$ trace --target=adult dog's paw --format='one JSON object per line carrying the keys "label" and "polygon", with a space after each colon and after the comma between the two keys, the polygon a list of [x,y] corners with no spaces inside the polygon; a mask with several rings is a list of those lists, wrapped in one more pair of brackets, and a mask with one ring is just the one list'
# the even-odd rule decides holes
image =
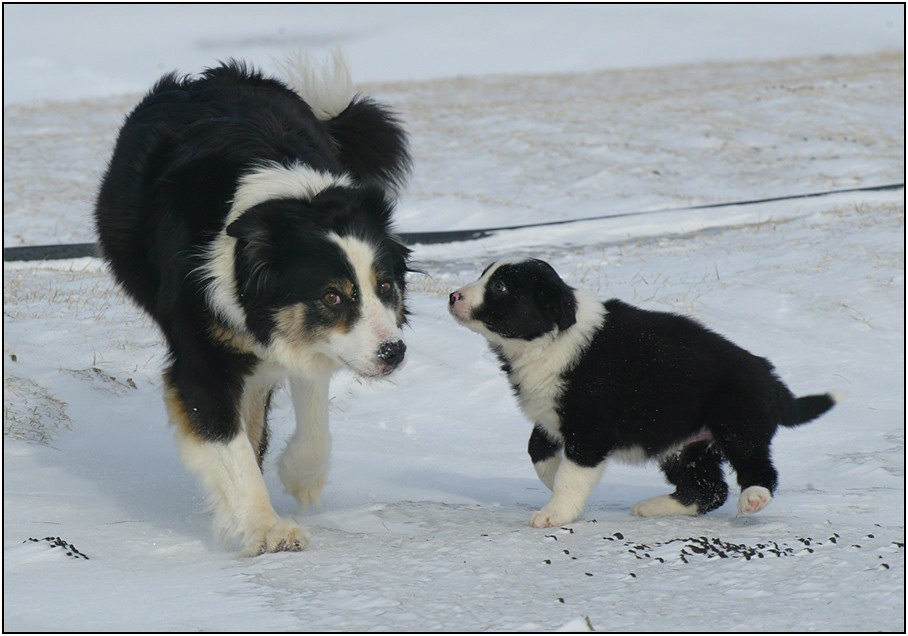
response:
{"label": "adult dog's paw", "polygon": [[306,548],[309,543],[309,535],[303,528],[294,522],[278,518],[276,522],[269,526],[259,528],[251,532],[246,542],[247,546],[243,553],[249,556],[256,556],[267,552],[300,551]]}

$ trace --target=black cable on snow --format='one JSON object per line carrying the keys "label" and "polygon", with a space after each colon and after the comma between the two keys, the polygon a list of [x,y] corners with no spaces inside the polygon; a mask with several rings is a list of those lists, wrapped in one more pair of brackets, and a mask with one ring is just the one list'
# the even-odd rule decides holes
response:
{"label": "black cable on snow", "polygon": [[[904,189],[904,183],[891,184],[817,192],[722,203],[706,204],[685,207],[640,211],[517,225],[465,230],[399,233],[399,238],[408,245],[425,244],[439,244],[475,240],[487,237],[498,232],[553,226],[590,221],[646,215],[751,205],[856,192],[885,191]],[[93,243],[77,243],[73,244],[3,247],[3,262],[18,261],[53,260],[100,256],[98,246]]]}

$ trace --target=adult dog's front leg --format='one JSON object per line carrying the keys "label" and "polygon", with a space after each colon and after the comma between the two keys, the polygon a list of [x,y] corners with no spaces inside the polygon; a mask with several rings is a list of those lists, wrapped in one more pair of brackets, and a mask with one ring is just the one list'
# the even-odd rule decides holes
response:
{"label": "adult dog's front leg", "polygon": [[307,533],[295,522],[279,517],[272,506],[257,459],[256,451],[250,442],[242,422],[230,440],[205,440],[196,432],[184,402],[174,387],[168,386],[165,397],[170,419],[175,428],[175,436],[184,464],[200,477],[213,513],[215,530],[224,538],[238,541],[246,555],[256,555],[264,552],[295,551],[304,549],[309,541]]}
{"label": "adult dog's front leg", "polygon": [[331,445],[331,438],[328,423],[328,394],[330,375],[312,378],[290,378],[290,390],[296,416],[297,427],[278,463],[279,476],[287,491],[294,496],[302,508],[318,503],[328,474]]}
{"label": "adult dog's front leg", "polygon": [[559,464],[554,478],[552,498],[544,507],[532,515],[530,523],[533,527],[556,527],[573,521],[579,517],[594,486],[599,482],[606,463],[602,460],[598,465],[590,467],[578,464],[566,455]]}

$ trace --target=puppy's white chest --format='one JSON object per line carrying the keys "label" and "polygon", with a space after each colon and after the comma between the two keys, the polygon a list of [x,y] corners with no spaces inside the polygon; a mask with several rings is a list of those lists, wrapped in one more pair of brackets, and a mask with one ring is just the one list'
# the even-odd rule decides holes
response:
{"label": "puppy's white chest", "polygon": [[557,405],[563,391],[563,381],[560,374],[533,372],[533,369],[513,369],[510,375],[511,382],[517,386],[517,394],[518,402],[522,410],[533,423],[543,427],[553,440],[561,440],[560,423],[560,418],[557,411]]}

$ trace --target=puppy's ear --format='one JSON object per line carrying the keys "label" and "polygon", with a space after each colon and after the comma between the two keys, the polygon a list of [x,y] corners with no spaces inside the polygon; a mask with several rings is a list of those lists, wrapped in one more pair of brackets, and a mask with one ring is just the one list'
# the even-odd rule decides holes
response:
{"label": "puppy's ear", "polygon": [[556,321],[560,331],[564,331],[576,323],[576,298],[573,289],[564,283],[559,295],[559,313]]}
{"label": "puppy's ear", "polygon": [[545,316],[552,322],[557,325],[560,331],[564,331],[576,323],[576,299],[573,289],[558,278],[557,283],[543,285],[537,289],[537,300]]}
{"label": "puppy's ear", "polygon": [[565,283],[550,264],[540,259],[531,259],[541,270],[542,283],[537,287],[537,301],[541,306],[546,317],[556,324],[561,332],[576,324],[576,297],[574,293],[574,289]]}

